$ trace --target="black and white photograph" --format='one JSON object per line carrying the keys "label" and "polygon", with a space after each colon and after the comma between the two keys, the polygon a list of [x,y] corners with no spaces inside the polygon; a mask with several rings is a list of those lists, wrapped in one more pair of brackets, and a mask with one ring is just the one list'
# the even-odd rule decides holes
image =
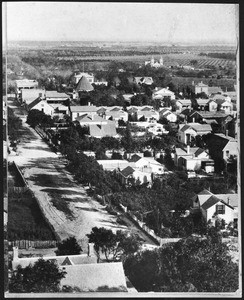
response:
{"label": "black and white photograph", "polygon": [[120,298],[229,297],[242,298],[240,127],[240,4],[236,1],[226,3],[214,2],[203,3],[183,2],[70,2],[2,1],[2,101],[3,123],[3,191],[4,259],[3,277],[5,298]]}

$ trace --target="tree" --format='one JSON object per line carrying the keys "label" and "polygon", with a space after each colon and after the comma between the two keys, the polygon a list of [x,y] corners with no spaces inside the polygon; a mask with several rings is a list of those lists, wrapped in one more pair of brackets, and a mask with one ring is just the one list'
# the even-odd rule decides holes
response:
{"label": "tree", "polygon": [[145,251],[132,255],[128,256],[124,263],[125,274],[139,292],[146,292],[150,291],[159,292],[187,292],[191,291],[200,292],[235,292],[238,288],[238,265],[232,261],[227,245],[218,241],[214,242],[209,236],[204,239],[191,237],[183,239],[176,243],[165,244],[160,248],[153,251]]}
{"label": "tree", "polygon": [[57,248],[58,248],[55,252],[57,256],[68,255],[77,255],[81,253],[82,251],[82,250],[75,237],[70,237],[60,243],[58,243]]}
{"label": "tree", "polygon": [[37,293],[56,292],[60,292],[60,283],[61,279],[65,277],[66,272],[59,269],[56,263],[50,260],[45,261],[44,259],[39,259],[34,265],[30,265],[24,268],[18,266],[17,270],[13,272],[12,276],[9,282],[9,291],[12,293]]}
{"label": "tree", "polygon": [[94,243],[94,248],[97,254],[98,260],[99,262],[100,258],[100,253],[104,254],[107,261],[113,261],[124,260],[127,255],[134,253],[140,248],[141,242],[138,236],[134,235],[129,235],[121,231],[117,231],[115,235],[112,231],[104,228],[105,227],[98,228],[93,226],[91,234],[87,234],[90,243]]}

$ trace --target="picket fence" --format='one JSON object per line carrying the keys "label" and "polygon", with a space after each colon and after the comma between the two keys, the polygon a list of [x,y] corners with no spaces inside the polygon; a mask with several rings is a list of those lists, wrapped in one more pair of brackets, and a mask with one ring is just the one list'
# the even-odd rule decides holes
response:
{"label": "picket fence", "polygon": [[12,247],[16,246],[20,249],[39,248],[39,249],[44,248],[53,248],[57,247],[57,244],[58,242],[54,240],[39,241],[21,240],[17,240],[13,241],[9,241],[9,247]]}

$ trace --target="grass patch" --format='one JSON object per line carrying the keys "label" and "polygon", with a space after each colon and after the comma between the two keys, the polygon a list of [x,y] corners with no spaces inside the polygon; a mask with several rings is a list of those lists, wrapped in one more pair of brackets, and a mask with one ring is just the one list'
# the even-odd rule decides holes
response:
{"label": "grass patch", "polygon": [[69,204],[67,200],[61,197],[59,193],[52,192],[48,194],[51,197],[51,201],[54,207],[61,211],[65,213],[66,217],[70,219],[71,220],[75,219],[74,218],[73,214],[69,207]]}
{"label": "grass patch", "polygon": [[8,240],[10,241],[23,239],[30,240],[56,240],[55,236],[43,216],[36,199],[32,195],[30,191],[24,193],[19,201],[9,195],[8,202]]}

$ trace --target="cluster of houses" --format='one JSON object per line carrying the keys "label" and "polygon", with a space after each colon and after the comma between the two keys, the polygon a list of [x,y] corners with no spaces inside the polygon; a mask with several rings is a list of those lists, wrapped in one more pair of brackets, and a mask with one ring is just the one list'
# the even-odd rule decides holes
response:
{"label": "cluster of houses", "polygon": [[[150,105],[138,106],[130,105],[130,99],[135,95],[127,93],[124,98],[128,105],[126,108],[121,106],[95,106],[90,104],[86,105],[72,105],[70,100],[78,97],[80,91],[91,91],[95,82],[93,74],[79,73],[74,76],[76,88],[72,95],[55,91],[47,91],[38,88],[37,83],[33,80],[29,80],[29,87],[27,80],[16,81],[18,98],[28,111],[32,109],[38,109],[51,116],[56,116],[61,119],[68,114],[73,122],[87,128],[89,135],[98,138],[108,136],[118,138],[117,129],[124,122],[128,121],[144,130],[137,135],[147,132],[154,136],[168,134],[163,124],[158,121],[164,119],[172,124],[176,123],[178,130],[177,137],[182,147],[175,147],[171,155],[177,168],[189,172],[204,171],[205,175],[215,173],[215,161],[222,158],[227,165],[237,156],[236,92],[224,92],[218,87],[209,87],[201,82],[193,86],[196,94],[204,93],[210,98],[206,99],[196,99],[198,107],[193,110],[191,99],[176,99],[175,94],[167,88],[155,88],[152,95],[152,99],[159,99],[163,105],[166,99],[173,105],[161,107],[157,110]],[[154,178],[163,174],[168,171],[165,167],[156,160],[154,155],[146,158],[143,153],[132,153],[130,157],[119,159],[98,160],[105,170],[114,171],[123,184],[128,185],[134,180],[143,183],[151,184]],[[207,150],[193,145],[197,138],[211,133],[211,139]],[[218,126],[220,133],[214,133],[213,126]],[[150,80],[145,77],[137,80]]]}

